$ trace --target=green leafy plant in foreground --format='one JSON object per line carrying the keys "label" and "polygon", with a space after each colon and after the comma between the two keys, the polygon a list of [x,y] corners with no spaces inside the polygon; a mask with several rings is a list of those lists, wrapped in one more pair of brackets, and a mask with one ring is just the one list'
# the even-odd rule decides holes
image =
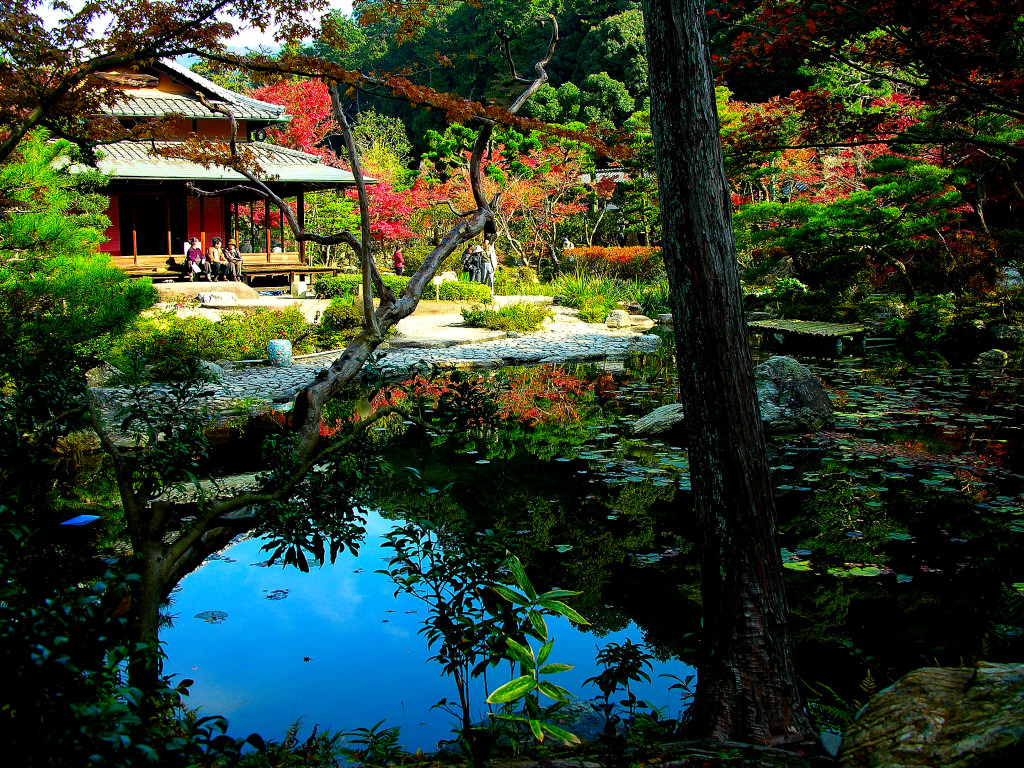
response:
{"label": "green leafy plant in foreground", "polygon": [[399,743],[399,727],[381,728],[384,719],[368,728],[358,728],[344,733],[345,743],[354,745],[355,748],[341,747],[338,751],[345,757],[360,765],[385,767],[392,765],[401,759],[403,751]]}
{"label": "green leafy plant in foreground", "polygon": [[518,302],[501,307],[496,310],[475,305],[468,309],[464,308],[461,311],[464,321],[472,327],[484,327],[496,330],[521,332],[526,333],[536,331],[540,326],[543,320],[551,314],[549,309],[526,302]]}
{"label": "green leafy plant in foreground", "polygon": [[603,704],[593,706],[605,716],[605,736],[615,735],[615,726],[621,719],[613,713],[615,705],[611,699],[621,687],[626,698],[617,703],[627,708],[630,716],[635,716],[638,708],[651,709],[650,705],[638,699],[630,689],[630,682],[651,681],[648,672],[652,667],[651,662],[653,656],[647,652],[642,644],[634,644],[627,638],[623,644],[611,642],[599,651],[596,660],[604,669],[598,674],[584,681],[584,685],[595,684],[603,695]]}
{"label": "green leafy plant in foreground", "polygon": [[[542,743],[548,734],[565,744],[579,744],[580,740],[576,735],[549,722],[571,697],[567,690],[543,678],[543,676],[571,670],[574,666],[548,662],[554,642],[550,637],[544,615],[561,615],[578,624],[589,625],[588,621],[559,599],[580,593],[559,588],[538,595],[517,556],[510,556],[508,565],[520,592],[503,585],[494,585],[494,591],[526,613],[528,621],[521,625],[524,643],[506,636],[506,658],[515,664],[519,664],[520,675],[493,691],[487,699],[488,704],[522,705],[519,713],[501,713],[496,716],[503,720],[526,725],[535,740]],[[527,637],[532,637],[543,644],[536,653]],[[553,700],[553,704],[542,707],[539,700],[541,694]]]}

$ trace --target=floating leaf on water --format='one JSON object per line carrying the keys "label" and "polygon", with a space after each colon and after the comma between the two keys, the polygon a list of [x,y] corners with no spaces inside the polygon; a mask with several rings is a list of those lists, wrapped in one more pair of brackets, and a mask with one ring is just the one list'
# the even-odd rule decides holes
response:
{"label": "floating leaf on water", "polygon": [[223,622],[228,616],[227,612],[214,610],[208,610],[196,614],[194,618],[200,619],[211,624],[218,624]]}
{"label": "floating leaf on water", "polygon": [[888,534],[888,539],[895,541],[912,541],[914,537],[908,533],[898,532]]}
{"label": "floating leaf on water", "polygon": [[561,544],[557,545],[554,545],[553,548],[560,553],[564,553],[572,550],[574,546],[565,544]]}
{"label": "floating leaf on water", "polygon": [[845,536],[851,539],[858,540],[865,538],[862,532],[855,530],[846,532]]}
{"label": "floating leaf on water", "polygon": [[795,487],[794,486],[786,484],[782,485],[780,485],[776,486],[777,490],[781,490],[786,491],[791,490]]}
{"label": "floating leaf on water", "polygon": [[1024,629],[1015,625],[1009,624],[994,624],[993,627],[996,633],[1006,638],[1015,638],[1024,636]]}
{"label": "floating leaf on water", "polygon": [[902,574],[898,574],[896,579],[897,583],[908,583],[913,581],[913,576],[908,574],[904,574],[900,573]]}
{"label": "floating leaf on water", "polygon": [[485,459],[481,459],[474,462],[477,464],[489,464],[490,462],[489,460]]}
{"label": "floating leaf on water", "polygon": [[811,571],[812,569],[810,563],[806,561],[798,561],[796,562],[787,562],[783,564],[786,569],[797,571]]}
{"label": "floating leaf on water", "polygon": [[812,551],[807,549],[798,549],[794,550],[794,554],[804,557],[810,556],[812,553]]}
{"label": "floating leaf on water", "polygon": [[559,457],[555,459],[555,461],[560,462],[567,462],[571,461],[571,459],[564,457]]}
{"label": "floating leaf on water", "polygon": [[848,568],[830,568],[828,572],[830,574],[842,577],[847,576],[873,577],[881,574],[882,570],[874,566],[855,566]]}
{"label": "floating leaf on water", "polygon": [[268,600],[279,601],[287,598],[290,592],[290,589],[275,589],[268,594],[263,597]]}

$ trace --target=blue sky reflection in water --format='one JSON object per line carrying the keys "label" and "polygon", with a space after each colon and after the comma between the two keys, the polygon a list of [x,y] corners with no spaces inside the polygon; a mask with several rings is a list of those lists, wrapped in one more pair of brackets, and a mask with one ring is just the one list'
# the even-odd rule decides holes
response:
{"label": "blue sky reflection in water", "polygon": [[[384,566],[378,537],[395,524],[372,513],[367,524],[367,539],[358,556],[340,555],[336,563],[304,574],[293,568],[252,566],[267,559],[258,539],[239,542],[186,578],[170,605],[175,625],[161,634],[167,656],[165,671],[195,680],[190,701],[205,714],[222,714],[230,718],[230,734],[256,733],[279,740],[289,724],[301,716],[306,734],[314,724],[334,731],[366,727],[386,718],[386,726],[401,726],[401,741],[409,751],[435,749],[438,740],[449,738],[453,720],[447,713],[429,708],[442,698],[457,699],[452,679],[443,677],[418,631],[426,609],[422,603],[404,594],[396,598],[391,580],[373,571]],[[582,688],[582,681],[596,673],[593,660],[599,647],[610,641],[643,640],[636,625],[598,638],[559,619],[548,621],[555,643],[551,661],[576,664],[576,669],[551,678],[584,700],[599,694],[595,687]],[[656,677],[663,672],[683,677],[693,671],[680,661],[654,664],[653,685],[634,688],[639,697],[678,714],[679,696],[667,690],[672,681]],[[207,623],[194,615],[211,610],[229,614],[222,623]],[[482,685],[474,695],[483,712]],[[283,600],[275,590],[289,590]],[[506,666],[493,671],[507,675]]]}

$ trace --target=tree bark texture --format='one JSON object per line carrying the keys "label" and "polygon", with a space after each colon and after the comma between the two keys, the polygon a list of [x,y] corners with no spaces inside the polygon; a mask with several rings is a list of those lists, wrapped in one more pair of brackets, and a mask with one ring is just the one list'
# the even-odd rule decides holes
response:
{"label": "tree bark texture", "polygon": [[699,737],[769,744],[800,740],[812,733],[794,669],[773,498],[749,350],[732,226],[731,207],[721,148],[703,2],[699,0],[643,0],[651,89],[651,118],[660,191],[663,246],[670,286],[682,402],[688,414],[690,464],[701,538],[703,632],[692,721]]}

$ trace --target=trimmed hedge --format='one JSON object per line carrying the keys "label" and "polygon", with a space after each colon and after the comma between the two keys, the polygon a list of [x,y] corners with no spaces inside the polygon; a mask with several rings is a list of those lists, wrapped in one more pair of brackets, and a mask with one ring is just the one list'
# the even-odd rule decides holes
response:
{"label": "trimmed hedge", "polygon": [[516,302],[496,310],[473,305],[470,309],[462,308],[461,313],[465,322],[472,327],[484,327],[496,330],[524,332],[529,333],[537,330],[545,318],[553,315],[548,307],[525,302]]}
{"label": "trimmed hedge", "polygon": [[[449,281],[442,284],[439,291],[441,301],[457,302],[490,300],[490,289],[483,284],[464,281]],[[316,294],[318,298],[350,298],[355,295],[357,286],[361,284],[361,275],[339,275],[335,277],[323,277],[315,283]],[[384,274],[382,278],[385,284],[392,288],[396,294],[401,295],[410,278]],[[433,300],[436,294],[433,287],[429,283],[422,295],[422,300]]]}
{"label": "trimmed hedge", "polygon": [[[361,284],[362,278],[360,274],[344,274],[346,275],[328,276],[318,279],[314,285],[314,290],[318,298],[327,298],[350,297],[355,296],[357,287]],[[382,278],[384,283],[390,287],[397,294],[401,294],[410,278],[383,273]]]}
{"label": "trimmed hedge", "polygon": [[[442,283],[439,288],[439,297],[440,301],[457,302],[473,301],[478,302],[491,302],[491,293],[489,287],[483,284],[460,280],[458,281],[450,281]],[[423,295],[423,299],[433,300],[435,295],[432,285],[428,285]]]}

